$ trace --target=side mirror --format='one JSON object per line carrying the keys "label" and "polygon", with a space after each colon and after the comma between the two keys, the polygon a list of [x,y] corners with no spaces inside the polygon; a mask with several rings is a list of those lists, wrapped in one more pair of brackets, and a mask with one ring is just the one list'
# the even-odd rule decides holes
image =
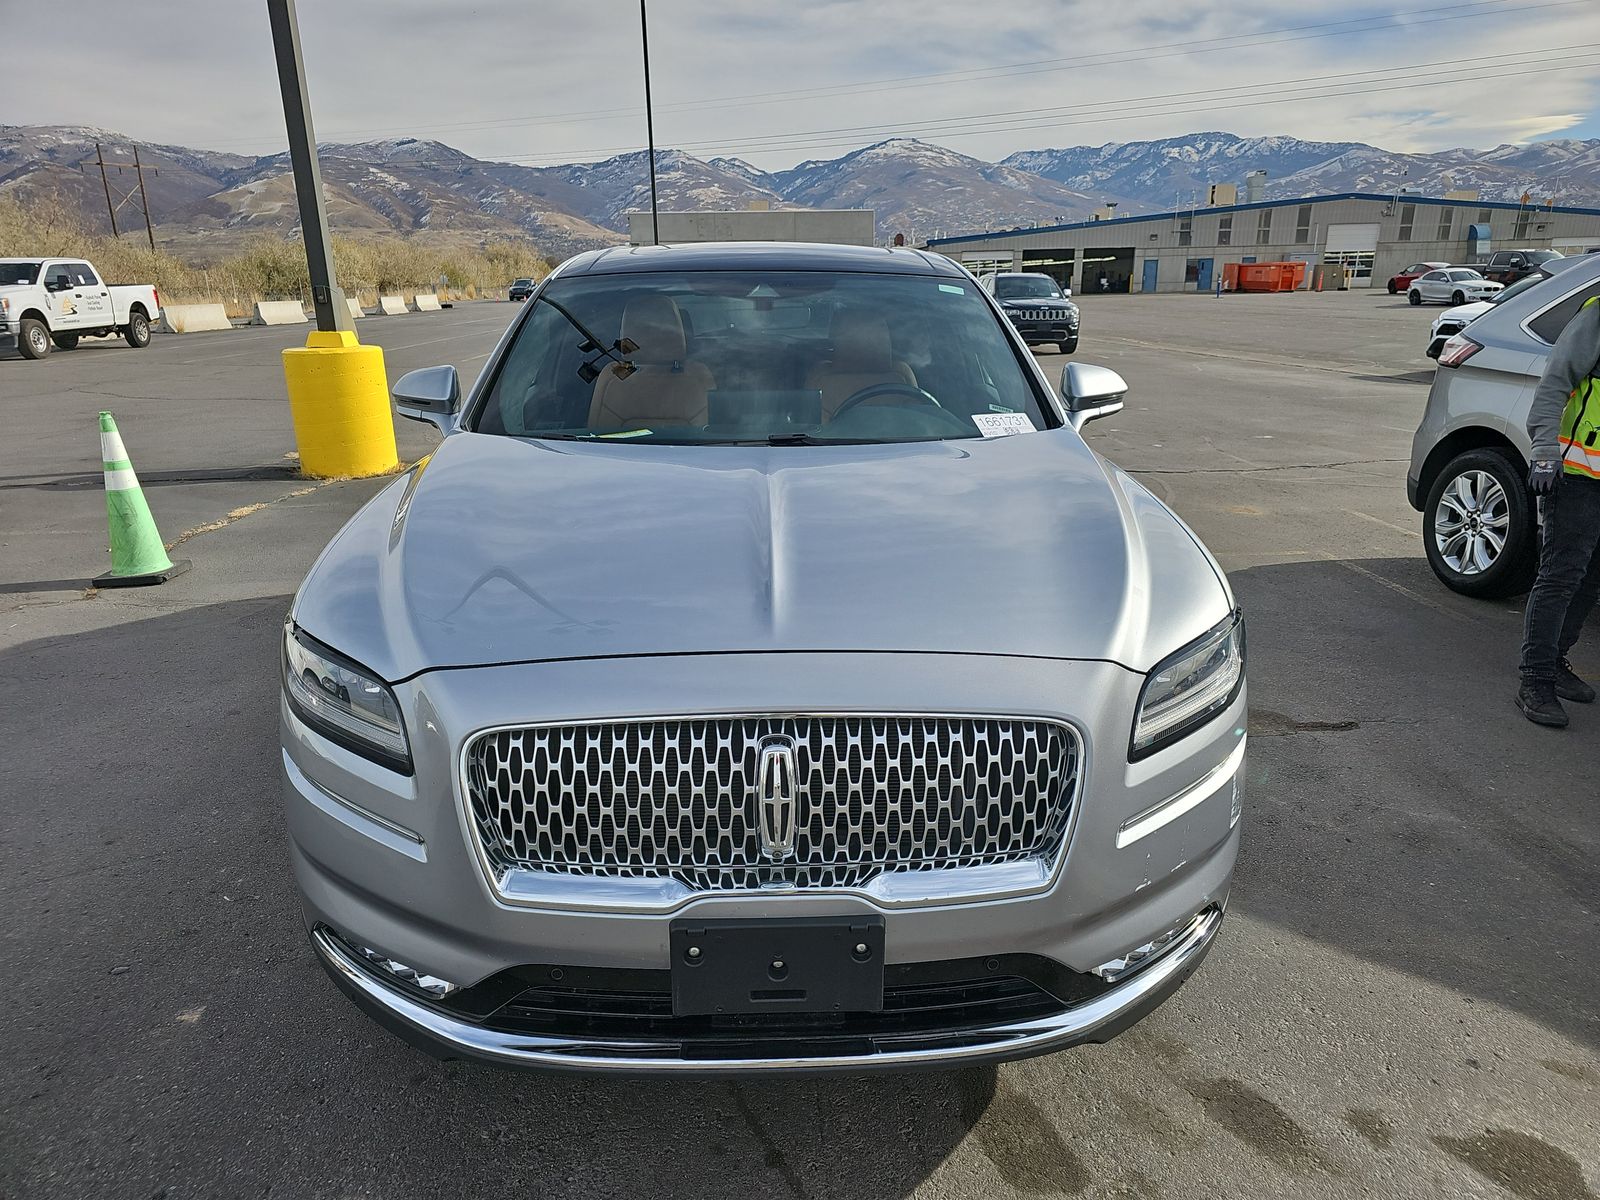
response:
{"label": "side mirror", "polygon": [[1113,414],[1122,410],[1127,384],[1119,374],[1107,368],[1095,365],[1075,362],[1065,366],[1061,376],[1060,395],[1066,406],[1073,428],[1078,431],[1090,420]]}
{"label": "side mirror", "polygon": [[57,276],[47,279],[44,286],[47,291],[52,292],[61,292],[69,289],[72,285],[69,279],[64,276]]}
{"label": "side mirror", "polygon": [[1061,289],[1064,297],[1069,298],[1072,296],[1072,289],[1069,287],[1064,287]]}
{"label": "side mirror", "polygon": [[454,366],[444,365],[415,370],[403,375],[393,386],[393,396],[397,411],[402,417],[435,425],[445,435],[455,432],[459,420],[460,396],[459,376]]}

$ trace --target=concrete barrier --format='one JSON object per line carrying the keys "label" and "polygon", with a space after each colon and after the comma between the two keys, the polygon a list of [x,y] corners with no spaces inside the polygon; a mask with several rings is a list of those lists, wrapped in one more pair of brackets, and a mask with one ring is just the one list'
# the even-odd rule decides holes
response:
{"label": "concrete barrier", "polygon": [[159,328],[161,332],[184,333],[211,330],[226,330],[232,327],[222,303],[203,304],[170,304],[162,306]]}
{"label": "concrete barrier", "polygon": [[402,296],[398,295],[385,296],[381,294],[378,299],[379,313],[383,315],[400,315],[409,311]]}
{"label": "concrete barrier", "polygon": [[255,305],[252,323],[259,325],[282,325],[307,323],[308,319],[301,303],[295,299],[288,301],[262,301]]}
{"label": "concrete barrier", "polygon": [[362,318],[366,315],[362,306],[357,298],[353,297],[346,297],[346,301],[351,319],[358,319]]}
{"label": "concrete barrier", "polygon": [[414,299],[416,311],[439,311],[441,307],[439,297],[434,293],[416,293]]}

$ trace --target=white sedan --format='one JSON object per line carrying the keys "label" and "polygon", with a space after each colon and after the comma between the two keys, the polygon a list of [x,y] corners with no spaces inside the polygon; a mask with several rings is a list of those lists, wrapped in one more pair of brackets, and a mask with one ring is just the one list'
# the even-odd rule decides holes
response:
{"label": "white sedan", "polygon": [[1464,268],[1450,268],[1427,272],[1412,281],[1407,296],[1412,305],[1419,305],[1426,301],[1447,303],[1458,306],[1473,301],[1486,300],[1502,290],[1503,285],[1488,280],[1475,270]]}

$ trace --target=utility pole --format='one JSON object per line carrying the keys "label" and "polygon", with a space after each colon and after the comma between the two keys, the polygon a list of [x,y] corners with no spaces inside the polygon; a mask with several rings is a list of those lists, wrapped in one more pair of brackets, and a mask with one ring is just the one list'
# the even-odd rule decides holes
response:
{"label": "utility pole", "polygon": [[354,328],[342,289],[336,283],[314,132],[295,11],[294,0],[267,0],[294,178],[318,330],[353,332]]}
{"label": "utility pole", "polygon": [[[302,347],[289,347],[282,352],[286,387],[302,473],[315,478],[362,477],[389,473],[399,466],[382,347],[360,344],[347,301],[336,280],[294,0],[266,0],[317,324]],[[451,429],[460,403],[455,368],[446,367],[447,378],[411,394],[419,409],[436,415],[442,429]]]}
{"label": "utility pole", "polygon": [[155,252],[155,245],[142,166],[137,145],[133,149],[136,173],[137,171],[141,203],[147,229],[147,236],[151,251]]}
{"label": "utility pole", "polygon": [[640,0],[641,24],[641,39],[647,124],[648,153],[652,224],[652,244],[659,245],[658,204],[653,123],[648,45],[646,0]]}
{"label": "utility pole", "polygon": [[115,215],[115,209],[112,204],[102,151],[100,143],[96,142],[97,162],[100,171],[113,237],[119,237]]}

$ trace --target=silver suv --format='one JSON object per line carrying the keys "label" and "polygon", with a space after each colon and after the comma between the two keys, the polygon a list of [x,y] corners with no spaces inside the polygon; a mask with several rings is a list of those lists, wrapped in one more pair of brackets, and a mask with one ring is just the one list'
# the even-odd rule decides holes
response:
{"label": "silver suv", "polygon": [[1532,396],[1553,343],[1584,302],[1600,293],[1600,254],[1577,263],[1517,295],[1508,295],[1446,342],[1438,355],[1439,365],[1423,417],[1414,438],[1407,484],[1410,503],[1422,513],[1425,551],[1436,574],[1452,590],[1478,597],[1501,597],[1527,590],[1537,565],[1537,512],[1526,483],[1530,445],[1525,423]]}

